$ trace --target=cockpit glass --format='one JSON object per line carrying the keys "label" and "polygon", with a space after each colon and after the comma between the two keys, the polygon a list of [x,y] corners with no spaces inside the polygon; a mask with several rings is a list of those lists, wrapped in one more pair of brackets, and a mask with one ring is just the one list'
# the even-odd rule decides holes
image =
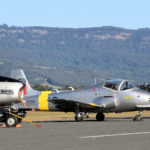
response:
{"label": "cockpit glass", "polygon": [[123,91],[128,89],[132,89],[134,86],[130,83],[128,81],[124,81],[121,86],[120,89],[120,91]]}
{"label": "cockpit glass", "polygon": [[114,90],[118,90],[119,87],[122,81],[123,80],[108,80],[110,81],[106,81],[104,84],[104,87],[109,88]]}

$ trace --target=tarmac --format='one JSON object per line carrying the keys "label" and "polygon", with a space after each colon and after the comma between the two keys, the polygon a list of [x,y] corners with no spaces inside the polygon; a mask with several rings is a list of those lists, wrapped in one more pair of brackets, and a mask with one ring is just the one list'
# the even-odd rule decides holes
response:
{"label": "tarmac", "polygon": [[82,122],[75,122],[74,120],[66,121],[45,121],[35,122],[42,126],[40,128],[24,122],[22,124],[22,128],[0,128],[0,150],[29,150],[27,149],[36,150],[110,150],[108,149],[114,150],[118,149],[119,150],[146,150],[150,149],[150,119],[144,119],[144,121],[134,122],[129,118],[118,119],[116,118],[106,118],[104,122],[99,122],[95,120],[86,120]]}

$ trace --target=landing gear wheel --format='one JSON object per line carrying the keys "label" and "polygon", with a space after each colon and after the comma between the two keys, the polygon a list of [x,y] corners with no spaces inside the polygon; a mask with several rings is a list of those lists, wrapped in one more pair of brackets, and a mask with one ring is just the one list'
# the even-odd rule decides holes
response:
{"label": "landing gear wheel", "polygon": [[142,110],[139,110],[139,115],[136,115],[133,119],[133,121],[143,121],[143,119]]}
{"label": "landing gear wheel", "polygon": [[133,121],[142,121],[143,119],[144,118],[140,115],[136,115],[133,119]]}
{"label": "landing gear wheel", "polygon": [[75,120],[78,121],[83,121],[84,117],[82,113],[78,113],[75,117]]}
{"label": "landing gear wheel", "polygon": [[97,121],[104,121],[105,117],[106,116],[102,113],[97,113],[96,118]]}
{"label": "landing gear wheel", "polygon": [[19,120],[15,117],[13,116],[9,116],[6,118],[6,122],[5,122],[7,127],[15,127],[17,125],[18,121]]}

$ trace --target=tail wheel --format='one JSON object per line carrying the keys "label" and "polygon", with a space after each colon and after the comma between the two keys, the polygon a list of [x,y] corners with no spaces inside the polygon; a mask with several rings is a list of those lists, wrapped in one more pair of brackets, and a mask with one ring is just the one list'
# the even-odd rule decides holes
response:
{"label": "tail wheel", "polygon": [[17,125],[18,121],[19,120],[15,117],[13,116],[9,116],[6,118],[6,122],[5,122],[7,127],[15,127]]}

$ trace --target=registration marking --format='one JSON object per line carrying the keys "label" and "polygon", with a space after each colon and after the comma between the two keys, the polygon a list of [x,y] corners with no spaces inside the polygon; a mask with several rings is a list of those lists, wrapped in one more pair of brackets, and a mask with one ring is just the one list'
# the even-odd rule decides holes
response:
{"label": "registration marking", "polygon": [[138,132],[134,133],[135,132],[131,133],[127,133],[113,134],[100,135],[90,136],[83,136],[79,138],[81,139],[85,139],[98,138],[111,137],[123,136],[136,135],[149,134],[150,134],[150,132]]}

